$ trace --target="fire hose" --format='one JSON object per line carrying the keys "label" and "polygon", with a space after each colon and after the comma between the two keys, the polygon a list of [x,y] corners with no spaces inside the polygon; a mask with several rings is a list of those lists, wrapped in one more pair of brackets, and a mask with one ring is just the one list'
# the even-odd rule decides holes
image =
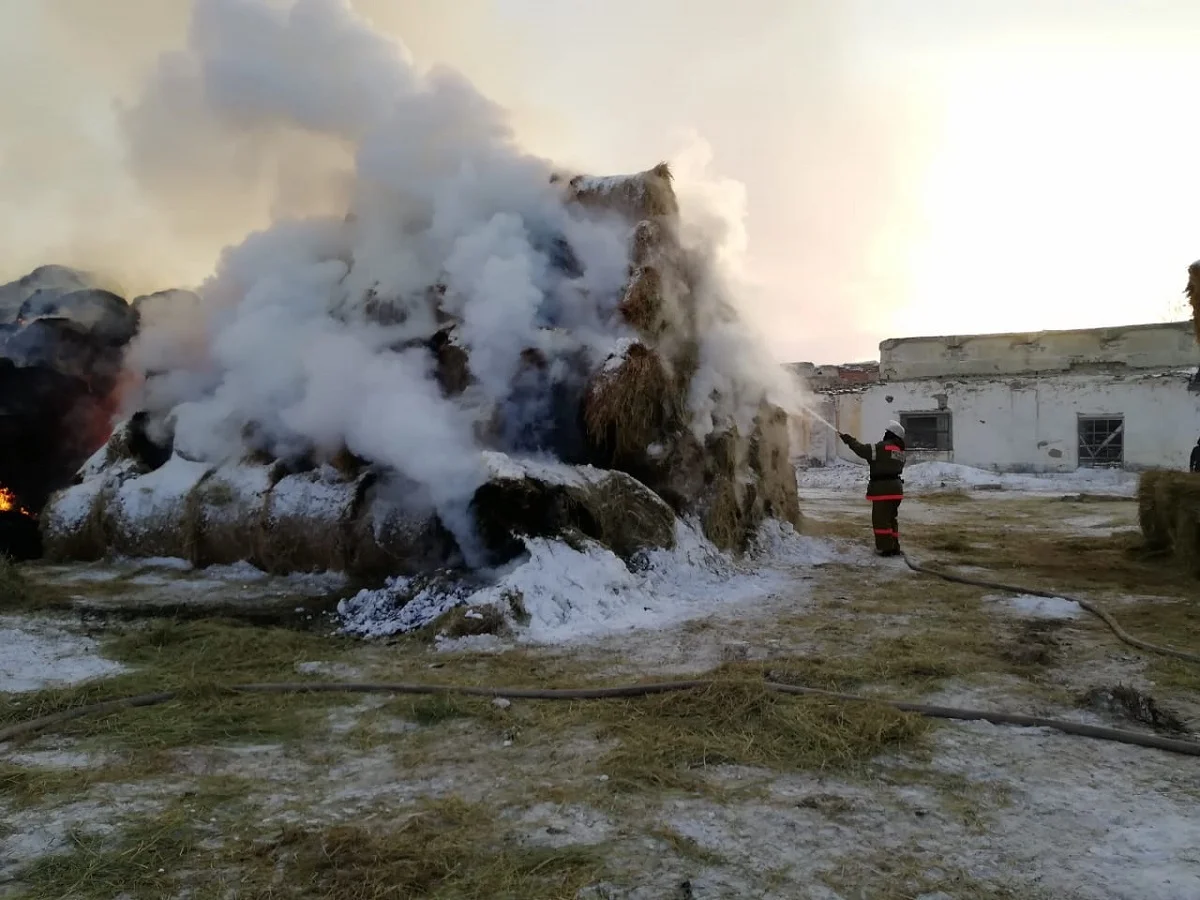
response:
{"label": "fire hose", "polygon": [[[674,692],[705,690],[732,680],[706,678],[588,688],[510,688],[404,683],[360,682],[294,682],[241,684],[221,688],[230,693],[279,694],[324,693],[382,693],[400,695],[450,695],[543,701],[564,701],[627,699]],[[1068,734],[1200,757],[1200,742],[1004,711],[975,710],[850,694],[766,680],[760,683],[766,690],[784,694],[822,698],[847,703],[872,703],[930,718],[963,721],[984,721],[999,725],[1048,728]],[[1125,632],[1107,611],[1085,600],[1063,594],[967,577],[923,566],[904,554],[903,559],[910,570],[951,582],[1011,593],[1072,601],[1102,620],[1121,641],[1140,649],[1200,664],[1200,655],[1143,641]],[[19,723],[0,729],[0,743],[29,736],[83,717],[110,714],[126,709],[148,707],[186,698],[180,691],[165,691],[83,705]]]}
{"label": "fire hose", "polygon": [[1086,600],[1059,592],[1053,592],[978,579],[930,568],[914,562],[907,554],[901,554],[909,569],[950,582],[1021,595],[1064,600],[1075,603],[1101,620],[1119,640],[1138,649],[1183,660],[1200,665],[1200,654],[1193,653],[1144,641],[1131,635],[1122,628],[1111,615],[1102,608]]}
{"label": "fire hose", "polygon": [[[629,699],[674,692],[703,690],[732,682],[719,679],[695,679],[589,688],[536,689],[403,683],[307,682],[271,683],[233,685],[223,689],[230,693],[280,694],[326,693],[379,693],[399,695],[451,695],[548,701],[564,701]],[[985,721],[991,724],[1049,728],[1068,734],[1200,757],[1200,742],[1004,711],[973,710],[835,692],[767,680],[761,683],[766,690],[784,694],[814,697],[848,703],[872,703],[930,718],[964,721]],[[148,707],[186,698],[180,692],[168,691],[118,699],[80,706],[16,724],[0,730],[0,743],[35,734],[79,718],[116,713],[125,709]]]}

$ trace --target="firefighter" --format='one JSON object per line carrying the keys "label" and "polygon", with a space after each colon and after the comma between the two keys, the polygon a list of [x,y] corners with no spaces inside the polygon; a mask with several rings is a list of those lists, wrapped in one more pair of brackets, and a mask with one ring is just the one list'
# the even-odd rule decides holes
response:
{"label": "firefighter", "polygon": [[1198,440],[1196,447],[1192,449],[1190,460],[1190,472],[1195,473],[1200,473],[1200,440]]}
{"label": "firefighter", "polygon": [[905,430],[896,420],[887,424],[883,440],[872,445],[863,444],[848,434],[839,434],[840,439],[858,456],[869,463],[869,479],[866,497],[872,503],[872,523],[875,539],[876,552],[881,556],[890,557],[900,554],[898,527],[898,511],[903,498],[903,483],[902,474],[905,462]]}

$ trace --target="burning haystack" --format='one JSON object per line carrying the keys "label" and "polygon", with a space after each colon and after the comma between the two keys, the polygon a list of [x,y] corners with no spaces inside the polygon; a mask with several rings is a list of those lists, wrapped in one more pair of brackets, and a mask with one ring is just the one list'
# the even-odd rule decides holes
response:
{"label": "burning haystack", "polygon": [[[140,302],[141,330],[127,352],[126,412],[137,411],[52,500],[42,516],[46,551],[55,558],[91,558],[107,553],[184,556],[200,565],[244,559],[273,572],[338,569],[370,575],[421,572],[445,565],[490,566],[510,560],[538,536],[602,544],[623,558],[674,542],[676,516],[694,519],[721,548],[739,550],[767,517],[797,523],[799,511],[783,406],[792,402],[790,377],[748,334],[734,308],[723,243],[732,224],[664,165],[630,176],[602,178],[565,174],[519,149],[502,113],[454,74],[418,72],[402,49],[361,22],[347,4],[325,3],[322,18],[258,0],[232,5],[198,0],[196,37],[182,57],[161,69],[130,121],[187,110],[189,129],[216,122],[221,140],[245,131],[247,141],[263,137],[254,115],[296,141],[321,140],[320,161],[349,148],[340,168],[312,179],[345,187],[321,215],[283,221],[224,252],[214,275],[194,292],[165,292]],[[326,59],[339,47],[340,66],[314,65],[298,78],[296,61]],[[256,8],[254,17],[227,15],[232,6]],[[191,138],[185,162],[208,145]],[[238,48],[254,53],[253,66],[239,63]]]}
{"label": "burning haystack", "polygon": [[0,286],[0,554],[26,559],[41,554],[35,515],[52,491],[62,486],[111,430],[125,348],[137,330],[137,314],[123,299],[107,290],[91,275],[61,266],[44,266],[13,282]]}

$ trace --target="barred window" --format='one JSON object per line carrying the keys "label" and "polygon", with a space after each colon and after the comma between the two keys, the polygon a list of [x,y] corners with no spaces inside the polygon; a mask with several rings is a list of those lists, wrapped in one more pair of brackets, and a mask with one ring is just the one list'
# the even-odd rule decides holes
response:
{"label": "barred window", "polygon": [[1123,445],[1124,427],[1123,416],[1109,415],[1111,416],[1079,416],[1078,421],[1078,466],[1083,467],[1103,468],[1108,467],[1122,467],[1124,463]]}
{"label": "barred window", "polygon": [[944,411],[937,412],[900,414],[900,423],[906,431],[905,440],[906,449],[915,450],[952,451],[952,430],[951,413]]}

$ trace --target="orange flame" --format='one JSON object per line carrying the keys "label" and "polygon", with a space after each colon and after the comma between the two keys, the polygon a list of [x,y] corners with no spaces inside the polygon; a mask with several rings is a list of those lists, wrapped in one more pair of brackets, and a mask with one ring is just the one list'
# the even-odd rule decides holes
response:
{"label": "orange flame", "polygon": [[16,496],[10,489],[0,486],[0,512],[5,512],[16,511],[23,515],[32,517],[32,514],[26,509],[18,505]]}

